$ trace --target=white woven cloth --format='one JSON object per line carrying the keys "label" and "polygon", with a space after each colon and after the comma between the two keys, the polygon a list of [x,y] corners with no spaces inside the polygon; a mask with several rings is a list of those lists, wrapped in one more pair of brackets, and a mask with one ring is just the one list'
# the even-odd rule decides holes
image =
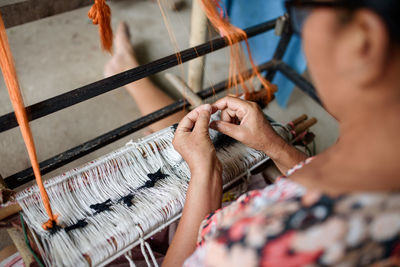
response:
{"label": "white woven cloth", "polygon": [[[126,146],[87,164],[46,181],[45,185],[54,213],[59,215],[59,224],[62,228],[54,233],[44,230],[41,225],[48,219],[42,204],[37,186],[31,187],[17,194],[17,199],[23,210],[23,215],[35,238],[47,266],[90,266],[103,265],[119,255],[135,244],[139,244],[140,234],[138,228],[146,234],[166,226],[179,215],[183,207],[190,174],[187,164],[172,146],[174,127],[170,127],[135,142],[129,142]],[[210,130],[210,135],[217,149],[217,155],[223,166],[223,183],[227,184],[267,157],[264,153],[250,148]],[[164,176],[148,187],[149,174],[156,174],[159,170]],[[275,129],[287,140],[291,137],[284,127],[276,126]],[[84,222],[84,226],[67,231],[68,227],[74,226],[79,221]],[[94,209],[91,205],[99,204],[106,210]]]}

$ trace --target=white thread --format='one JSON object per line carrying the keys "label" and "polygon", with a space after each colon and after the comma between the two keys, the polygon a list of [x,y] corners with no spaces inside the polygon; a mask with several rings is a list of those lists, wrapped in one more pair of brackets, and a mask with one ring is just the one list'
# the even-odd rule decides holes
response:
{"label": "white thread", "polygon": [[147,243],[149,242],[144,241],[144,245],[145,245],[149,253],[155,267],[159,267],[159,266],[154,255],[152,250],[149,244]]}
{"label": "white thread", "polygon": [[151,265],[146,252],[144,247],[144,243],[143,236],[144,234],[141,228],[139,228],[141,227],[137,225],[135,226],[139,232],[139,238],[140,246],[142,254],[145,259],[147,266],[151,267]]}
{"label": "white thread", "polygon": [[144,235],[143,230],[139,227],[141,226],[136,225],[137,230],[138,228],[139,234],[139,238],[142,255],[143,255],[147,264],[147,266],[151,267],[151,264],[149,260],[145,249],[147,248],[148,251],[155,267],[158,267],[158,264],[156,260],[152,250],[150,246],[144,239]]}
{"label": "white thread", "polygon": [[136,267],[136,266],[132,258],[132,255],[131,251],[129,251],[124,254],[124,255],[127,260],[128,260],[129,264],[130,267]]}
{"label": "white thread", "polygon": [[[42,205],[37,187],[33,186],[24,190],[18,194],[17,199],[23,210],[25,219],[37,239],[36,243],[43,254],[44,263],[48,266],[89,266],[88,257],[92,266],[105,264],[110,259],[127,252],[126,250],[138,241],[140,236],[148,238],[147,234],[152,232],[156,229],[161,229],[169,225],[171,218],[179,218],[185,199],[185,195],[190,177],[190,170],[179,154],[173,149],[172,142],[174,134],[172,127],[163,130],[124,147],[90,163],[49,180],[45,183],[54,213],[60,214],[59,221],[63,227],[75,224],[79,220],[84,219],[88,223],[85,227],[66,232],[62,229],[53,235],[42,229],[41,224],[48,219]],[[223,165],[223,181],[225,185],[235,181],[235,177],[248,174],[248,169],[254,166],[267,157],[264,153],[249,148],[237,142],[218,149],[217,155]],[[154,187],[138,190],[148,179],[147,174],[154,173],[160,169],[168,176],[156,183]],[[112,200],[110,210],[93,215],[95,211],[90,208],[91,204],[101,203],[109,199]],[[131,193],[133,196],[132,205],[128,206],[118,200]],[[152,261],[156,264],[155,258],[149,245],[144,239],[141,246],[143,250],[147,248]],[[213,140],[217,137],[218,133],[210,131],[210,135]],[[134,227],[134,225],[141,225],[141,231]]]}

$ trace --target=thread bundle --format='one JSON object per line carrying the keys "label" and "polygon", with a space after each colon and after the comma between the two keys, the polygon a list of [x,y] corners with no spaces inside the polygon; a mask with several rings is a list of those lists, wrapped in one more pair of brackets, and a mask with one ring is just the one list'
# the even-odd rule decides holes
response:
{"label": "thread bundle", "polygon": [[111,11],[109,7],[104,0],[95,0],[94,4],[91,8],[88,13],[88,17],[93,20],[93,24],[99,24],[99,33],[101,41],[102,49],[109,52],[111,55],[112,51],[112,47],[113,35],[111,25]]}
{"label": "thread bundle", "polygon": [[26,112],[24,103],[20,89],[13,58],[6,33],[5,28],[1,14],[0,15],[0,65],[4,79],[15,114],[22,135],[26,146],[37,184],[39,188],[44,207],[48,216],[48,220],[43,224],[43,228],[47,230],[53,228],[57,220],[57,215],[53,214],[47,192],[44,188],[39,166],[34,142]]}
{"label": "thread bundle", "polygon": [[242,73],[246,67],[246,61],[240,41],[244,41],[246,46],[249,60],[253,71],[250,80],[254,77],[257,77],[266,91],[267,95],[266,102],[265,104],[269,103],[273,98],[273,94],[277,90],[276,86],[267,81],[259,72],[253,60],[247,38],[247,34],[241,29],[232,25],[223,13],[222,5],[220,0],[195,0],[200,2],[202,7],[207,17],[215,29],[225,38],[229,45],[230,51],[229,83],[227,88],[236,87],[240,84],[244,90],[245,98],[246,100],[254,92],[254,88],[251,85],[250,89],[245,83],[246,79]]}

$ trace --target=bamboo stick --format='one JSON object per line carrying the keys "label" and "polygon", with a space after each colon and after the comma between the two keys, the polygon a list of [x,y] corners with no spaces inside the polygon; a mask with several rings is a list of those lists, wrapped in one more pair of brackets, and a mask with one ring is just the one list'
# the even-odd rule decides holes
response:
{"label": "bamboo stick", "polygon": [[30,266],[34,261],[34,259],[27,245],[26,246],[25,238],[22,232],[19,230],[15,228],[8,228],[7,231],[14,244],[21,256],[25,264],[25,266]]}
{"label": "bamboo stick", "polygon": [[[207,37],[207,18],[200,5],[199,0],[193,0],[192,3],[191,24],[189,46],[193,47],[205,42]],[[198,92],[202,90],[203,84],[204,69],[205,57],[203,56],[190,61],[188,68],[188,85],[194,92]]]}
{"label": "bamboo stick", "polygon": [[303,114],[303,115],[295,119],[291,122],[293,126],[294,125],[295,126],[300,123],[306,120],[307,120],[308,116],[305,114]]}
{"label": "bamboo stick", "polygon": [[181,93],[184,98],[188,100],[188,101],[192,106],[194,108],[202,104],[203,104],[203,100],[195,93],[192,90],[181,78],[171,73],[166,73],[165,76],[168,81]]}
{"label": "bamboo stick", "polygon": [[317,119],[316,118],[312,118],[304,122],[297,125],[296,126],[294,130],[296,133],[297,134],[304,132],[306,130],[312,126],[317,123]]}

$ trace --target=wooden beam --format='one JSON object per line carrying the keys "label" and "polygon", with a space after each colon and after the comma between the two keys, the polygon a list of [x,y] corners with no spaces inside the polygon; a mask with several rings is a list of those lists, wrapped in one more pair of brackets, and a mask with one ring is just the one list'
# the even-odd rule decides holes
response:
{"label": "wooden beam", "polygon": [[[205,42],[207,37],[207,18],[200,5],[199,0],[193,0],[192,3],[191,24],[189,46],[192,47],[198,45]],[[188,68],[188,80],[187,85],[195,92],[199,92],[203,87],[204,65],[205,61],[205,57],[203,56],[190,61]]]}
{"label": "wooden beam", "polygon": [[25,241],[25,237],[21,231],[15,228],[8,228],[7,231],[14,244],[21,256],[25,264],[25,266],[31,266],[31,265],[34,261],[34,259]]}
{"label": "wooden beam", "polygon": [[[32,255],[25,241],[25,238],[23,234],[19,229],[13,228],[8,228],[7,231],[15,246],[19,252],[25,264],[25,266],[30,266],[33,262],[34,260]],[[13,215],[21,210],[21,207],[17,204],[14,204],[7,206],[0,209],[0,220],[4,219],[12,215]],[[9,190],[5,185],[4,181],[1,175],[0,176],[0,190],[2,191]]]}
{"label": "wooden beam", "polygon": [[203,104],[203,100],[195,93],[192,90],[183,80],[183,79],[171,73],[166,73],[165,76],[166,78],[175,88],[185,99],[187,99],[190,104],[191,104],[192,108],[194,108],[202,104]]}

